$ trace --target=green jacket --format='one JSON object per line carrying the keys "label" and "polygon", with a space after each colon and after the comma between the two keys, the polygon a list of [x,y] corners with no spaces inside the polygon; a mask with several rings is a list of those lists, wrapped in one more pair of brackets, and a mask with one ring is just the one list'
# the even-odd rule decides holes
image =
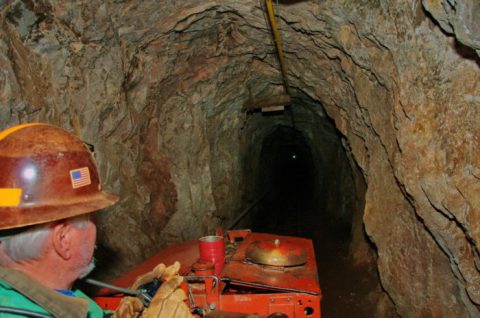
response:
{"label": "green jacket", "polygon": [[[33,311],[37,313],[47,314],[53,317],[64,318],[103,318],[104,314],[103,310],[85,294],[78,290],[74,291],[76,297],[64,295],[56,291],[46,288],[30,277],[19,271],[0,267],[0,306],[11,307],[20,309]],[[0,312],[0,318],[18,318],[22,316]]]}

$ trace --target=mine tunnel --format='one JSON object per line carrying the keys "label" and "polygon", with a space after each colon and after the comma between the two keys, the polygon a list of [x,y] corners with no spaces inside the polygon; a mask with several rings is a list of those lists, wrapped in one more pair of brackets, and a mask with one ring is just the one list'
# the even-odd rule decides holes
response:
{"label": "mine tunnel", "polygon": [[255,206],[251,208],[251,216],[247,225],[254,231],[309,238],[313,240],[318,266],[318,273],[324,296],[322,303],[322,313],[327,317],[371,317],[373,313],[373,304],[371,300],[367,301],[365,295],[379,293],[379,281],[375,270],[370,266],[355,266],[349,254],[349,248],[355,244],[354,240],[360,240],[365,244],[369,244],[363,231],[356,228],[364,205],[365,185],[356,168],[349,160],[341,140],[341,135],[326,114],[315,115],[314,110],[323,109],[321,104],[304,96],[297,98],[283,112],[253,114],[251,130],[259,129],[264,131],[263,139],[256,140],[252,147],[259,148],[255,153],[259,153],[256,171],[246,170],[245,173],[255,175],[254,183],[255,195],[260,197]]}
{"label": "mine tunnel", "polygon": [[303,230],[308,224],[306,216],[308,211],[314,209],[312,200],[315,189],[316,170],[310,148],[302,134],[294,128],[286,126],[278,126],[263,140],[259,168],[259,193],[265,192],[265,197],[259,205],[255,221],[252,226],[254,230],[272,232],[287,235],[301,235]]}
{"label": "mine tunnel", "polygon": [[[97,213],[97,267],[92,276],[111,282],[160,251],[216,233],[216,228],[250,228],[255,231],[310,238],[315,244],[324,318],[359,317],[480,317],[480,229],[480,161],[479,150],[480,102],[480,7],[477,0],[396,1],[280,0],[273,4],[274,14],[267,12],[267,1],[158,1],[63,1],[1,1],[0,60],[0,130],[24,123],[41,122],[57,125],[93,146],[103,190],[119,195],[118,203]],[[286,94],[290,101],[274,112],[257,109],[253,101],[267,101]],[[272,20],[276,21],[281,42],[272,31]],[[284,66],[280,60],[279,47],[283,48]]]}

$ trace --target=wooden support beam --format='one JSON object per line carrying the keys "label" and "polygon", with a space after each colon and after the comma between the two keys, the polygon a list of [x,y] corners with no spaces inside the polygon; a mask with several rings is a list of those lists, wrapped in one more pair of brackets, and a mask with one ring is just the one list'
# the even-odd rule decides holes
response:
{"label": "wooden support beam", "polygon": [[254,98],[247,100],[242,109],[242,111],[246,112],[250,112],[258,109],[262,109],[272,107],[276,107],[283,106],[290,104],[291,100],[290,95],[276,95],[274,96],[270,96],[262,98]]}

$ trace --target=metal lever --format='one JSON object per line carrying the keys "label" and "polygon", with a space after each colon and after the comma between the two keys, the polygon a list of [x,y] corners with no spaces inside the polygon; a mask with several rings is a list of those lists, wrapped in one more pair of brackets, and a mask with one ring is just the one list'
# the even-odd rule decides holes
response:
{"label": "metal lever", "polygon": [[120,292],[124,294],[138,297],[147,308],[152,300],[152,296],[150,296],[147,289],[142,288],[138,290],[134,290],[117,286],[100,281],[90,278],[88,278],[84,280],[85,282],[99,287],[106,288],[111,290]]}

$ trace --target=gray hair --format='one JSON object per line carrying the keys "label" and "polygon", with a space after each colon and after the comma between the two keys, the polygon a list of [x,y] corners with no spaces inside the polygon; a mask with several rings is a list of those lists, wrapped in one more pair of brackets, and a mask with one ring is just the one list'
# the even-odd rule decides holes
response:
{"label": "gray hair", "polygon": [[[45,224],[37,225],[25,231],[8,237],[0,238],[0,242],[4,246],[6,254],[14,261],[17,262],[39,259],[44,248],[47,238],[52,231],[51,223],[47,223]],[[88,225],[89,219],[88,214],[67,219],[67,223],[71,224],[77,228],[84,228]]]}

